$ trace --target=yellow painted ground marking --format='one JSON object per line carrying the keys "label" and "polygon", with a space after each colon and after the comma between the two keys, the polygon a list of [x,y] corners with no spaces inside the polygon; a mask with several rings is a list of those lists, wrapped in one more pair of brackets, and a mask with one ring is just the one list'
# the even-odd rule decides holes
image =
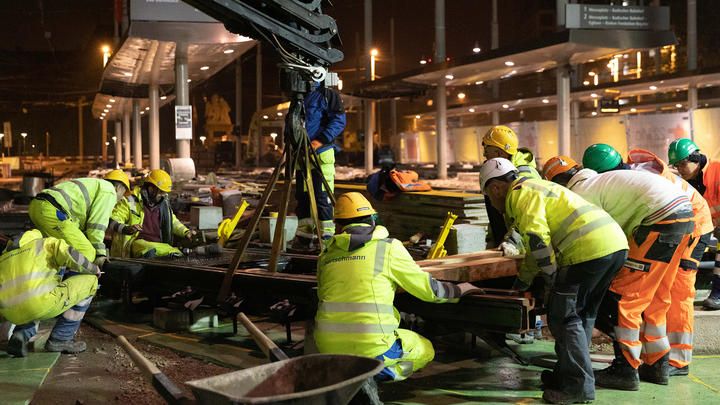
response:
{"label": "yellow painted ground marking", "polygon": [[688,376],[690,379],[692,381],[699,384],[716,393],[720,393],[720,389],[718,389],[706,383],[696,376],[694,374],[690,373]]}

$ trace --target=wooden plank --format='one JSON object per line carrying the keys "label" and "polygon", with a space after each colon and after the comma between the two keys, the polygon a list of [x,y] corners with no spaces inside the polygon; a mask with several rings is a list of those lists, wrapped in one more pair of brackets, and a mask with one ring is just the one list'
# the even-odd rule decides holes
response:
{"label": "wooden plank", "polygon": [[484,251],[461,254],[443,257],[443,258],[421,260],[416,262],[420,267],[432,266],[436,266],[445,264],[466,262],[479,259],[502,257],[502,252],[498,250],[484,250]]}
{"label": "wooden plank", "polygon": [[480,281],[504,277],[509,277],[517,275],[518,267],[518,260],[506,258],[487,258],[465,263],[449,264],[436,266],[422,267],[423,271],[430,273],[436,279],[445,281],[464,282]]}

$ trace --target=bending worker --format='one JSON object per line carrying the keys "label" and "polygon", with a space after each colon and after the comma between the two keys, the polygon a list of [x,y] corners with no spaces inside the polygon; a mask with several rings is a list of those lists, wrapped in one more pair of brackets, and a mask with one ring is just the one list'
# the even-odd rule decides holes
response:
{"label": "bending worker", "polygon": [[517,168],[507,159],[495,158],[485,162],[480,170],[481,191],[489,198],[496,209],[505,215],[510,225],[517,229],[528,252],[521,266],[514,288],[525,291],[531,285],[536,275],[541,274],[550,293],[547,305],[549,327],[555,339],[555,349],[558,359],[553,371],[543,372],[541,376],[544,387],[543,399],[551,403],[570,403],[592,401],[595,397],[595,381],[589,353],[589,347],[595,320],[601,302],[611,282],[626,259],[628,246],[621,229],[607,213],[566,189],[547,181],[520,177]]}
{"label": "bending worker", "polygon": [[82,178],[64,182],[54,187],[43,190],[31,202],[29,208],[29,216],[36,228],[40,230],[44,236],[51,236],[63,240],[91,261],[102,266],[107,256],[107,252],[104,242],[105,232],[108,226],[110,215],[116,203],[120,201],[125,193],[129,188],[129,180],[125,173],[119,170],[111,171],[105,180],[94,178]]}
{"label": "bending worker", "polygon": [[[528,149],[518,147],[519,143],[518,138],[514,131],[509,127],[502,125],[498,125],[493,127],[487,131],[482,140],[484,159],[501,158],[509,160],[518,170],[520,176],[529,178],[540,179],[540,175],[537,171],[533,153]],[[503,217],[492,205],[488,199],[485,199],[485,204],[488,215],[490,230],[492,234],[495,245],[500,245],[506,235],[508,230]]]}
{"label": "bending worker", "polygon": [[[320,165],[320,172],[313,168],[311,172],[312,182],[318,215],[321,222],[323,239],[328,240],[335,232],[335,226],[333,220],[333,207],[328,193],[334,193],[335,159],[335,139],[342,134],[346,124],[346,117],[344,107],[340,95],[332,89],[325,87],[324,83],[313,83],[312,91],[304,98],[305,118],[305,126],[311,147],[316,151]],[[298,225],[295,237],[292,242],[292,249],[311,251],[319,250],[319,244],[315,231],[315,224],[311,216],[310,198],[304,180],[306,170],[304,165],[300,165],[296,171],[296,193]],[[326,191],[322,180],[323,176],[331,189]]]}
{"label": "bending worker", "polygon": [[170,175],[163,170],[157,169],[151,171],[145,179],[141,187],[137,187],[113,209],[110,221],[110,230],[114,232],[111,250],[112,256],[121,257],[143,258],[162,257],[172,255],[182,256],[181,250],[172,246],[175,236],[191,240],[193,235],[190,230],[177,219],[172,210],[167,195],[172,189],[172,181]]}
{"label": "bending worker", "polygon": [[[610,286],[610,292],[603,301],[598,328],[613,338],[615,357],[610,367],[595,373],[597,386],[626,390],[638,390],[640,379],[657,384],[667,384],[669,375],[668,355],[670,347],[666,333],[667,313],[670,307],[671,289],[677,273],[680,260],[688,245],[694,227],[692,206],[687,196],[666,179],[646,172],[622,170],[600,174],[590,169],[583,169],[569,157],[554,157],[546,163],[544,173],[547,178],[568,188],[609,213],[622,228],[630,244],[629,258]],[[589,147],[585,154],[593,153]]]}
{"label": "bending worker", "polygon": [[[672,142],[669,146],[668,154],[669,164],[677,169],[681,177],[687,181],[702,194],[708,203],[711,212],[714,229],[714,236],[720,240],[720,161],[710,161],[707,156],[701,153],[699,148],[692,140],[684,138]],[[715,310],[720,310],[720,248],[716,255],[711,294],[703,303],[704,308]]]}
{"label": "bending worker", "polygon": [[43,239],[40,231],[31,229],[16,240],[10,242],[0,258],[0,315],[16,325],[7,347],[8,353],[19,358],[27,355],[27,345],[31,337],[36,334],[36,322],[58,317],[45,346],[45,350],[53,352],[76,353],[86,350],[86,344],[81,341],[75,341],[74,337],[97,289],[100,272],[99,268],[77,250],[62,240],[51,237]]}
{"label": "bending worker", "polygon": [[335,221],[341,232],[332,237],[319,257],[317,274],[319,303],[314,337],[320,353],[349,354],[377,358],[385,362],[386,368],[374,378],[379,381],[398,381],[406,379],[413,372],[425,366],[434,358],[434,350],[430,341],[411,331],[399,328],[400,315],[393,305],[396,289],[401,288],[421,300],[438,303],[454,303],[458,301],[462,293],[474,287],[469,282],[458,285],[438,281],[420,269],[400,241],[390,238],[386,228],[375,223],[375,211],[363,194],[351,192],[338,197],[335,214]]}

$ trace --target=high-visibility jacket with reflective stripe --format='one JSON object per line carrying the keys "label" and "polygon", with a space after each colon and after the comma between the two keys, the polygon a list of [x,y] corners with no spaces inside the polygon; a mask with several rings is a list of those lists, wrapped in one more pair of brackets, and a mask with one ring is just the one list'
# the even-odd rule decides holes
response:
{"label": "high-visibility jacket with reflective stripe", "polygon": [[47,312],[48,308],[42,297],[53,290],[61,280],[59,272],[60,267],[65,266],[68,270],[80,273],[97,274],[98,267],[83,256],[63,240],[50,237],[43,239],[39,230],[34,230],[24,233],[17,246],[12,246],[0,256],[0,314],[10,321],[15,324],[24,324],[38,319]]}
{"label": "high-visibility jacket with reflective stripe", "polygon": [[527,284],[531,284],[535,276],[541,272],[546,275],[552,275],[559,268],[597,259],[624,249],[628,249],[628,244],[622,230],[608,214],[569,190],[554,183],[543,180],[520,178],[512,183],[511,188],[506,197],[505,214],[508,221],[521,235],[527,253],[521,267],[517,278]]}
{"label": "high-visibility jacket with reflective stripe", "polygon": [[588,201],[600,207],[612,216],[622,228],[628,238],[632,236],[636,228],[641,225],[652,225],[675,213],[682,212],[692,212],[692,206],[688,197],[665,178],[645,172],[630,170],[622,170],[607,172],[601,174],[589,169],[582,169],[569,180],[568,187]]}
{"label": "high-visibility jacket with reflective stripe", "polygon": [[516,168],[518,168],[520,178],[521,177],[526,177],[536,179],[541,179],[541,177],[537,170],[537,166],[533,155],[531,151],[527,149],[523,148],[519,148],[516,154],[512,156],[510,160]]}
{"label": "high-visibility jacket with reflective stripe", "polygon": [[41,192],[51,195],[55,200],[66,212],[72,218],[78,222],[80,228],[97,251],[97,255],[106,256],[107,252],[103,241],[111,213],[117,201],[117,197],[114,186],[106,180],[95,178],[81,178],[61,183]]}
{"label": "high-visibility jacket with reflective stripe", "polygon": [[715,227],[720,227],[720,161],[709,161],[703,171],[703,184],[707,187],[704,193],[704,197],[707,201],[709,205],[713,221]]}
{"label": "high-visibility jacket with reflective stripe", "polygon": [[698,237],[713,231],[714,228],[709,205],[703,196],[693,187],[686,181],[679,176],[671,172],[667,164],[654,154],[649,151],[641,149],[634,149],[629,152],[627,162],[634,170],[640,170],[661,175],[672,183],[679,189],[689,198],[693,208],[695,226],[693,236]]}
{"label": "high-visibility jacket with reflective stripe", "polygon": [[319,257],[317,274],[319,303],[314,336],[318,349],[323,353],[339,353],[375,357],[387,351],[397,339],[396,331],[401,318],[393,305],[396,288],[400,288],[424,301],[438,303],[457,302],[461,292],[454,284],[437,281],[417,265],[399,240],[388,239],[389,234],[386,228],[378,225],[362,246],[351,251],[351,234],[347,233],[350,228],[363,225],[352,225],[330,239],[326,249]]}
{"label": "high-visibility jacket with reflective stripe", "polygon": [[[132,242],[136,240],[139,234],[127,235],[122,233],[120,227],[134,225],[142,225],[144,220],[145,213],[140,188],[136,186],[131,194],[124,197],[115,207],[112,211],[110,219],[120,225],[110,230],[113,231],[111,250],[111,256],[116,257],[130,257],[131,248]],[[170,236],[174,235],[180,237],[184,237],[190,230],[179,221],[172,211],[169,204],[164,204],[170,212],[166,215],[172,220],[168,223],[160,223],[161,232]],[[160,236],[163,243],[172,244],[172,239],[164,238],[161,234]]]}

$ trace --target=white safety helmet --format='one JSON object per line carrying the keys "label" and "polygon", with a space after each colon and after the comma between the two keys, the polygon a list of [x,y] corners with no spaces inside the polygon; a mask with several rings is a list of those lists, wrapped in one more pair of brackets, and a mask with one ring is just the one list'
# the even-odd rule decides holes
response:
{"label": "white safety helmet", "polygon": [[517,168],[508,160],[504,158],[493,158],[484,162],[480,169],[479,175],[480,179],[481,191],[483,192],[488,181],[494,178],[501,177],[511,172],[518,172]]}

